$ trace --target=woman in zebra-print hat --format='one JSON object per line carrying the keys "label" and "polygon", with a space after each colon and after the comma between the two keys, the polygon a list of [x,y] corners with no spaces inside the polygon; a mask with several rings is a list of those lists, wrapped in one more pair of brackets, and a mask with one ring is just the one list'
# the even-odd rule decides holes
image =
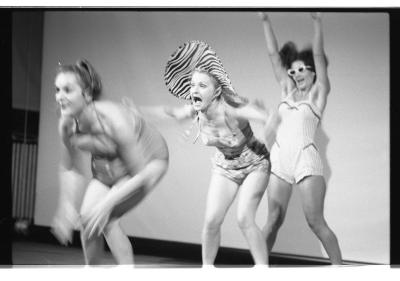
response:
{"label": "woman in zebra-print hat", "polygon": [[249,121],[259,122],[272,130],[274,121],[273,114],[269,114],[268,110],[259,103],[251,103],[245,98],[238,95],[235,91],[228,76],[215,52],[206,43],[199,41],[189,41],[182,45],[173,53],[168,61],[165,72],[165,80],[167,87],[172,94],[178,98],[188,100],[189,104],[179,108],[164,108],[167,114],[179,120],[186,119],[193,119],[198,126],[198,132],[195,142],[199,137],[205,145],[213,146],[217,148],[213,163],[213,170],[206,203],[205,217],[202,234],[202,259],[204,265],[213,265],[220,243],[220,227],[228,210],[239,191],[237,217],[239,226],[248,243],[255,264],[268,264],[268,256],[266,243],[255,221],[256,210],[267,186],[270,172],[269,153],[265,144],[256,139],[250,126]]}

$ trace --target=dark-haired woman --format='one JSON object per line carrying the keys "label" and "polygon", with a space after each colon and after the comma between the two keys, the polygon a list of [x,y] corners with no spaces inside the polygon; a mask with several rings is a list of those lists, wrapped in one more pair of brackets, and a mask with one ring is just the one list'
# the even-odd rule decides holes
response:
{"label": "dark-haired woman", "polygon": [[283,222],[291,195],[293,185],[297,185],[300,192],[303,208],[309,226],[322,243],[330,259],[332,264],[342,264],[342,258],[337,238],[326,222],[324,216],[324,201],[326,189],[326,184],[324,179],[322,162],[314,140],[315,133],[321,121],[322,115],[325,108],[330,87],[327,71],[327,60],[324,52],[321,19],[320,13],[311,13],[314,27],[314,36],[312,47],[299,51],[294,43],[288,42],[279,51],[277,41],[274,34],[267,14],[261,12],[260,16],[262,20],[267,43],[267,49],[273,68],[275,76],[281,87],[281,102],[279,106],[280,123],[275,142],[271,150],[271,176],[268,191],[268,220],[263,230],[267,240],[268,250],[272,249],[279,229]]}
{"label": "dark-haired woman", "polygon": [[[55,79],[56,99],[60,107],[61,115],[59,123],[59,131],[62,142],[62,154],[60,166],[60,195],[58,209],[54,219],[53,232],[62,244],[66,244],[71,241],[74,228],[80,228],[85,261],[88,264],[101,264],[101,253],[103,249],[103,235],[118,264],[133,264],[133,253],[131,244],[127,236],[120,227],[120,218],[139,203],[154,187],[167,171],[169,157],[166,142],[158,131],[145,121],[132,103],[116,103],[104,100],[99,100],[102,90],[100,77],[90,63],[85,60],[80,60],[74,65],[60,65]],[[82,151],[90,152],[91,156],[91,167],[93,176],[84,194],[83,201],[79,196],[81,186],[84,180],[80,163]],[[81,202],[80,211],[77,211]]]}

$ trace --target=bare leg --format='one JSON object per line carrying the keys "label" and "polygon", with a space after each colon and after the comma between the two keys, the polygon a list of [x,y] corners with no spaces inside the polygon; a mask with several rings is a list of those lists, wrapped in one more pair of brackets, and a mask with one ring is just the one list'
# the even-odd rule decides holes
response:
{"label": "bare leg", "polygon": [[[93,236],[92,238],[88,239],[81,234],[81,240],[86,264],[91,265],[101,264],[101,259],[104,247],[104,241],[102,236]],[[82,216],[87,212],[100,200],[104,198],[109,191],[109,188],[97,180],[93,179],[89,184],[85,193],[80,212]]]}
{"label": "bare leg", "polygon": [[[107,224],[103,232],[111,251],[118,264],[133,264],[134,260],[132,246],[127,236],[120,227],[118,218],[128,210],[131,209],[139,203],[143,198],[145,193],[143,188],[138,188],[134,195],[116,207],[113,212],[110,220]],[[93,179],[89,185],[84,198],[81,209],[81,215],[83,216],[108,195],[111,189],[100,182],[100,181]],[[86,263],[92,265],[101,263],[101,258],[104,247],[104,241],[102,236],[98,236],[94,235],[89,239],[81,234],[81,239]],[[114,191],[118,190],[128,178],[127,177],[120,180],[117,184],[113,186]]]}
{"label": "bare leg", "polygon": [[220,228],[225,216],[235,197],[239,186],[234,182],[223,176],[217,173],[214,173],[211,179],[210,185],[207,198],[205,218],[202,234],[202,259],[204,265],[210,265],[214,264],[220,243]]}
{"label": "bare leg", "polygon": [[262,235],[261,231],[255,222],[256,211],[265,191],[268,183],[269,176],[270,175],[264,172],[256,171],[248,175],[239,191],[237,216],[239,226],[246,239],[255,263],[257,265],[263,265],[268,264],[268,255],[266,242]]}
{"label": "bare leg", "polygon": [[112,253],[118,264],[134,264],[134,260],[133,251],[131,243],[128,238],[128,237],[123,231],[119,224],[121,220],[117,219],[119,220],[114,220],[110,221],[105,229],[104,234],[108,245]]}
{"label": "bare leg", "polygon": [[[104,231],[105,238],[112,253],[118,264],[134,264],[134,259],[132,245],[127,236],[123,231],[120,225],[120,217],[137,206],[156,185],[165,173],[168,166],[166,161],[156,160],[147,165],[142,171],[141,173],[135,176],[135,185],[134,192],[128,197],[114,208],[109,221]],[[118,192],[119,190],[129,178],[127,177],[122,179],[112,187],[112,192]]]}
{"label": "bare leg", "polygon": [[286,213],[288,205],[292,192],[292,186],[288,183],[271,173],[269,184],[267,189],[268,207],[268,218],[267,222],[262,231],[265,238],[267,242],[268,252],[269,254],[272,249],[276,239],[278,231],[283,223]]}
{"label": "bare leg", "polygon": [[324,178],[321,176],[311,176],[302,180],[299,184],[299,189],[300,189],[303,207],[307,221],[310,227],[322,243],[330,259],[332,264],[342,264],[342,258],[341,253],[336,235],[333,232],[328,226],[325,220],[323,212],[324,212],[324,202],[326,190],[326,186]]}
{"label": "bare leg", "polygon": [[103,252],[104,246],[104,241],[102,236],[98,236],[92,237],[88,239],[84,238],[82,234],[81,236],[81,240],[83,248],[85,263],[88,265],[101,265],[102,263],[102,258],[104,251]]}

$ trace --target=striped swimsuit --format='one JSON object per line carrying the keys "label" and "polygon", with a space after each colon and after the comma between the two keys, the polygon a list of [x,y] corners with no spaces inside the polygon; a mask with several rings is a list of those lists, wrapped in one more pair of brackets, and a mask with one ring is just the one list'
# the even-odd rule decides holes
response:
{"label": "striped swimsuit", "polygon": [[314,137],[322,116],[321,112],[314,104],[307,100],[299,101],[295,102],[291,97],[292,93],[288,97],[281,102],[278,108],[281,119],[281,123],[278,130],[275,142],[271,149],[271,172],[280,178],[291,184],[298,183],[307,176],[316,175],[323,175],[323,165],[317,148],[315,144]]}

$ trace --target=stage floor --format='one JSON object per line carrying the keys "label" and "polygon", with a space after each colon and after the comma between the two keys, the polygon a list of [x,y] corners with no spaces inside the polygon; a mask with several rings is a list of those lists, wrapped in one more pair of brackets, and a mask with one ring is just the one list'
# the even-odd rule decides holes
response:
{"label": "stage floor", "polygon": [[[59,245],[33,242],[17,241],[12,243],[12,258],[14,267],[33,267],[62,266],[68,265],[77,266],[84,266],[84,259],[82,249],[75,247],[66,247]],[[159,267],[163,268],[176,267],[186,267],[199,268],[201,265],[192,261],[182,260],[171,258],[142,255],[135,255],[135,267],[146,267]],[[115,265],[114,259],[109,251],[105,251],[102,261],[102,264],[107,265]]]}

